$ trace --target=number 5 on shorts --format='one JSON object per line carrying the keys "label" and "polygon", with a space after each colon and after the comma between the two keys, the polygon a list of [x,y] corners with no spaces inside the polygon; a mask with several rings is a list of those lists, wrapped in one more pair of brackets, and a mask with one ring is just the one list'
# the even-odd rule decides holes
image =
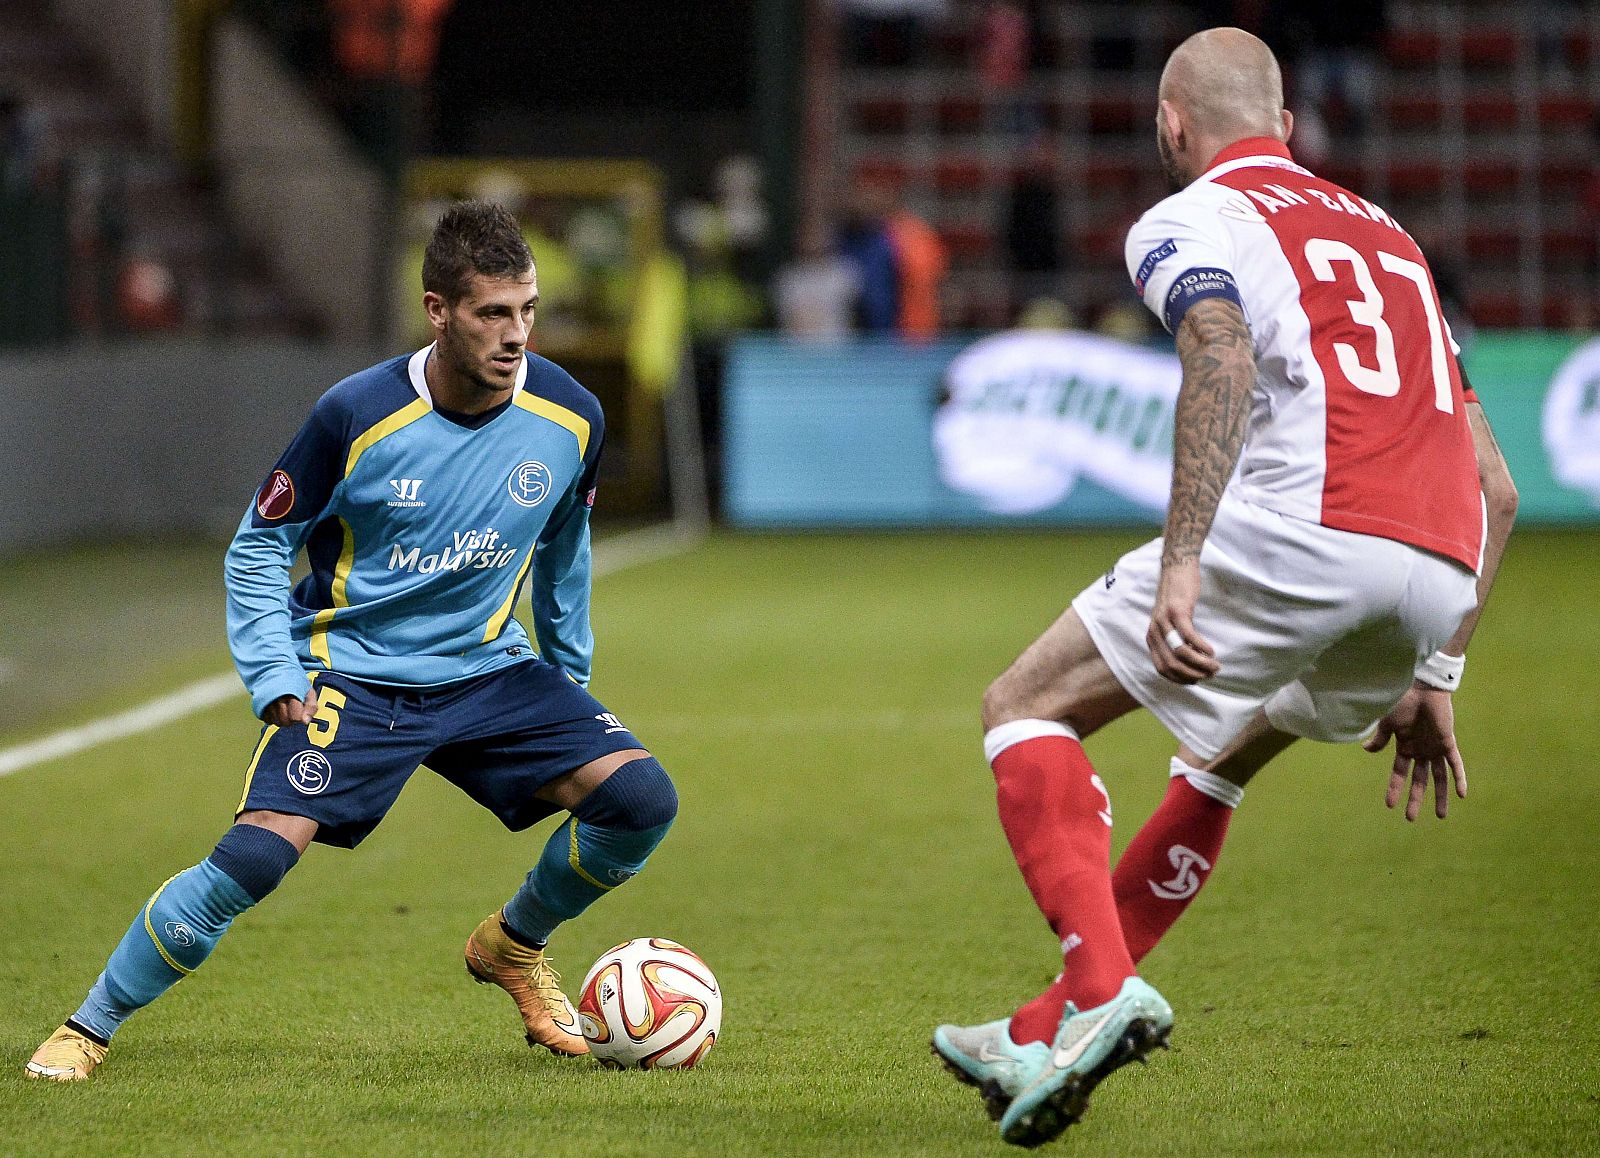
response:
{"label": "number 5 on shorts", "polygon": [[324,687],[320,690],[318,710],[307,726],[309,741],[318,748],[327,748],[333,743],[339,727],[340,719],[339,713],[347,701],[346,695],[333,687]]}

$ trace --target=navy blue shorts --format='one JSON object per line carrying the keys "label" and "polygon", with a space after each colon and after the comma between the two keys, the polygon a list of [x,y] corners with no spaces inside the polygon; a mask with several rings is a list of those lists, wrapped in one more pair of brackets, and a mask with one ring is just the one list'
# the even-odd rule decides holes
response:
{"label": "navy blue shorts", "polygon": [[311,725],[265,726],[251,761],[238,811],[269,810],[307,817],[318,822],[317,842],[353,848],[377,826],[418,766],[425,764],[495,814],[507,828],[517,832],[561,809],[533,795],[548,782],[616,751],[643,747],[626,727],[558,668],[536,658],[482,676],[434,688],[401,688],[360,682],[334,673],[314,673],[313,686],[321,706]]}

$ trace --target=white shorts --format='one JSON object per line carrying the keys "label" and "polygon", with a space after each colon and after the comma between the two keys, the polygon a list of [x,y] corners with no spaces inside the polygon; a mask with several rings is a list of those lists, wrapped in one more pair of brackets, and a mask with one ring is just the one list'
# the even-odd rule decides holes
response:
{"label": "white shorts", "polygon": [[1324,527],[1225,495],[1200,556],[1202,584],[1194,625],[1215,649],[1220,671],[1214,678],[1186,687],[1158,674],[1145,641],[1160,572],[1162,541],[1157,539],[1122,557],[1108,574],[1081,593],[1072,604],[1119,683],[1186,745],[1204,759],[1214,759],[1263,707],[1275,729],[1306,738],[1343,743],[1361,738],[1410,687],[1416,665],[1447,641],[1476,602],[1476,577],[1453,561],[1397,541]]}

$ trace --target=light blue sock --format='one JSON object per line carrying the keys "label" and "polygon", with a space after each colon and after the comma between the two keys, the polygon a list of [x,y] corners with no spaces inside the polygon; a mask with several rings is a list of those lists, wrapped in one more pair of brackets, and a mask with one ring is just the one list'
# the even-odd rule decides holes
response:
{"label": "light blue sock", "polygon": [[108,1041],[127,1016],[151,1002],[202,964],[235,917],[255,904],[255,898],[209,859],[172,877],[149,900],[117,946],[86,999],[71,1020]]}
{"label": "light blue sock", "polygon": [[639,831],[591,825],[573,816],[551,835],[536,866],[502,912],[504,921],[519,939],[542,945],[560,923],[578,916],[596,900],[638,873],[671,826],[671,821]]}

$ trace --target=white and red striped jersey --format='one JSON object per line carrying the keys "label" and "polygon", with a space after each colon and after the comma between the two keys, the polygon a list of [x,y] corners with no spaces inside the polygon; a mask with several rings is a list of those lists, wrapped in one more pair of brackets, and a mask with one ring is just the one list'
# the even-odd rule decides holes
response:
{"label": "white and red striped jersey", "polygon": [[1280,141],[1255,137],[1227,147],[1199,179],[1149,210],[1130,231],[1125,252],[1129,271],[1147,306],[1174,332],[1188,306],[1206,297],[1223,296],[1240,304],[1252,334],[1257,372],[1248,433],[1231,491],[1250,502],[1334,528],[1397,540],[1446,556],[1476,571],[1480,564],[1486,522],[1471,434],[1455,344],[1443,316],[1429,267],[1415,242],[1383,209],[1297,166]]}

